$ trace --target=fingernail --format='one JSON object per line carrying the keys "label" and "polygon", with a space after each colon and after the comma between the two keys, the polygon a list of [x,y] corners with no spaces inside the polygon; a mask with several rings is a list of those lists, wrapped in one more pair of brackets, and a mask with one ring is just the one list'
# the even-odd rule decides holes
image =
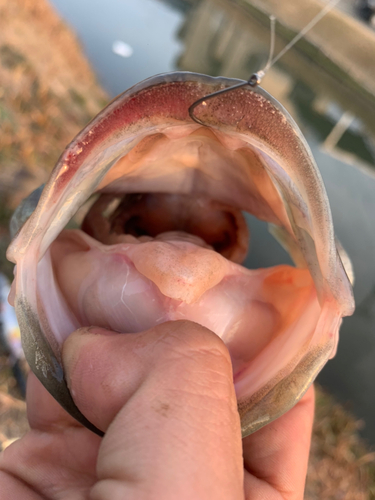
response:
{"label": "fingernail", "polygon": [[93,339],[89,333],[87,328],[81,328],[70,335],[66,340],[63,345],[62,350],[62,359],[64,370],[65,378],[67,382],[69,389],[71,389],[71,385],[70,381],[79,357],[81,350]]}
{"label": "fingernail", "polygon": [[85,328],[87,333],[88,333],[96,335],[102,335],[106,336],[117,335],[120,333],[103,328],[95,326],[91,326],[87,328]]}
{"label": "fingernail", "polygon": [[117,333],[106,329],[94,326],[89,327],[83,327],[73,332],[64,342],[62,350],[62,358],[65,376],[69,389],[71,379],[76,366],[79,360],[82,349],[87,349],[90,344],[97,341],[99,336],[107,336],[118,335]]}

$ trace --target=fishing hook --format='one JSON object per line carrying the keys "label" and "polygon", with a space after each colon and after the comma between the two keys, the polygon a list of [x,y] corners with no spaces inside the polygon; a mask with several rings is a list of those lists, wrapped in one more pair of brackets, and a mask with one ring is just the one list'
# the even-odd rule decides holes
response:
{"label": "fishing hook", "polygon": [[259,85],[262,77],[262,71],[258,72],[260,73],[255,73],[251,76],[249,80],[242,82],[233,86],[228,87],[207,95],[201,98],[196,101],[189,107],[188,111],[190,116],[192,120],[201,125],[205,126],[205,123],[198,118],[194,115],[194,111],[197,106],[201,104],[205,106],[207,100],[235,89],[243,87],[248,85],[254,88]]}
{"label": "fishing hook", "polygon": [[271,66],[273,62],[273,58],[275,42],[275,25],[276,19],[274,16],[270,16],[270,27],[271,37],[269,57],[265,66],[262,70],[252,74],[250,78],[246,81],[242,81],[241,83],[228,87],[207,95],[194,102],[188,109],[189,114],[192,120],[201,125],[205,126],[204,122],[203,122],[198,118],[194,115],[194,111],[197,106],[201,104],[205,106],[207,100],[230,91],[243,87],[248,85],[253,88],[257,87],[260,83],[265,74]]}
{"label": "fishing hook", "polygon": [[222,94],[248,85],[253,88],[257,87],[260,83],[266,72],[287,52],[330,11],[342,0],[330,0],[324,8],[291,40],[277,56],[273,57],[275,41],[275,26],[276,20],[274,16],[270,15],[270,31],[271,35],[270,46],[270,50],[268,60],[264,68],[251,76],[249,80],[240,83],[215,92],[207,95],[194,102],[188,109],[189,115],[192,120],[201,125],[205,126],[205,123],[194,115],[194,111],[197,106],[201,104],[205,106],[207,100]]}

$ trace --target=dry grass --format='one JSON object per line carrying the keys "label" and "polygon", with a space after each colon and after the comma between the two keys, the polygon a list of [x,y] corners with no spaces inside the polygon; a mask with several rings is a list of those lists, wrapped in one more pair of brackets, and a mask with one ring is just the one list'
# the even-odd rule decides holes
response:
{"label": "dry grass", "polygon": [[25,195],[43,183],[64,148],[87,122],[101,109],[107,100],[107,96],[96,83],[95,77],[83,55],[75,38],[50,7],[46,0],[0,0],[0,17],[1,21],[0,42],[0,198],[6,197],[13,209]]}
{"label": "dry grass", "polygon": [[359,430],[363,427],[363,423],[357,420],[330,396],[321,389],[317,388],[316,412],[315,419],[306,490],[306,500],[319,500],[323,499],[336,500],[371,500],[375,498],[375,453],[369,451],[359,436]]}
{"label": "dry grass", "polygon": [[29,428],[26,416],[26,406],[24,402],[13,397],[3,392],[0,392],[0,450],[8,446],[16,439],[23,435]]}

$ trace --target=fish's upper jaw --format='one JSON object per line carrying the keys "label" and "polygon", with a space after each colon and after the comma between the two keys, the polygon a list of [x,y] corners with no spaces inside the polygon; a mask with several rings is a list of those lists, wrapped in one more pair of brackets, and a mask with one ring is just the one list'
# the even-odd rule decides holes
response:
{"label": "fish's upper jaw", "polygon": [[[190,135],[197,129],[202,136],[202,129],[208,134],[213,133],[228,153],[223,156],[221,150],[218,158],[225,161],[229,169],[236,170],[237,162],[230,162],[229,153],[244,150],[251,156],[256,156],[247,163],[253,164],[251,179],[257,180],[256,172],[267,172],[282,199],[281,206],[287,209],[287,216],[280,220],[272,220],[273,209],[270,213],[254,214],[262,219],[284,226],[305,252],[315,252],[315,259],[305,259],[309,266],[321,295],[334,295],[344,314],[351,314],[354,306],[351,288],[336,251],[331,215],[325,189],[309,148],[300,130],[288,113],[276,100],[261,88],[242,87],[208,100],[204,109],[195,110],[208,126],[202,127],[192,121],[188,113],[189,106],[203,96],[241,82],[234,80],[184,72],[158,75],[138,84],[117,98],[82,131],[64,152],[55,168],[36,209],[23,228],[22,234],[14,240],[8,252],[10,259],[16,262],[29,246],[39,249],[40,258],[75,212],[82,206],[93,191],[106,188],[112,180],[118,183],[121,172],[120,158],[129,159],[128,184],[136,180],[132,174],[141,173],[135,157],[143,156],[158,143]],[[185,178],[185,168],[180,169],[181,162],[199,173],[196,167],[199,149],[193,147],[191,152],[185,149],[184,157],[177,154],[177,163],[170,162],[169,167],[175,169],[173,181],[175,190],[176,184],[188,183],[185,193],[189,191],[189,182],[202,183],[202,190],[206,187],[202,175]],[[127,186],[126,192],[170,192],[167,167],[161,160],[158,165],[166,175],[164,180],[143,177],[144,188]],[[225,184],[229,180],[221,175],[220,161],[217,174],[214,167],[207,175]],[[249,208],[250,214],[255,212],[258,200]],[[230,182],[226,190],[234,192]],[[258,179],[258,189],[263,183],[263,179]],[[315,249],[310,245],[309,238],[313,239]],[[242,184],[251,183],[248,176]],[[172,160],[172,150],[166,155]],[[184,171],[179,179],[178,170]],[[238,200],[241,209],[243,200]],[[319,276],[318,267],[324,277]],[[125,191],[118,185],[119,191]]]}

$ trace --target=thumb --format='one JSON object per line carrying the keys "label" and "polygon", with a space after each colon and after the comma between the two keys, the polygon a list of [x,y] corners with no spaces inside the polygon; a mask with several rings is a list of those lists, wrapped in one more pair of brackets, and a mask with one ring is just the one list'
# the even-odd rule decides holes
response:
{"label": "thumb", "polygon": [[168,499],[243,498],[243,469],[240,425],[232,377],[232,369],[228,352],[221,340],[209,330],[191,322],[170,322],[137,334],[119,334],[98,328],[82,329],[71,335],[64,344],[63,361],[69,387],[77,406],[90,421],[106,432],[99,454],[97,466],[99,481],[91,494],[94,500],[121,497],[143,499],[159,498]]}

